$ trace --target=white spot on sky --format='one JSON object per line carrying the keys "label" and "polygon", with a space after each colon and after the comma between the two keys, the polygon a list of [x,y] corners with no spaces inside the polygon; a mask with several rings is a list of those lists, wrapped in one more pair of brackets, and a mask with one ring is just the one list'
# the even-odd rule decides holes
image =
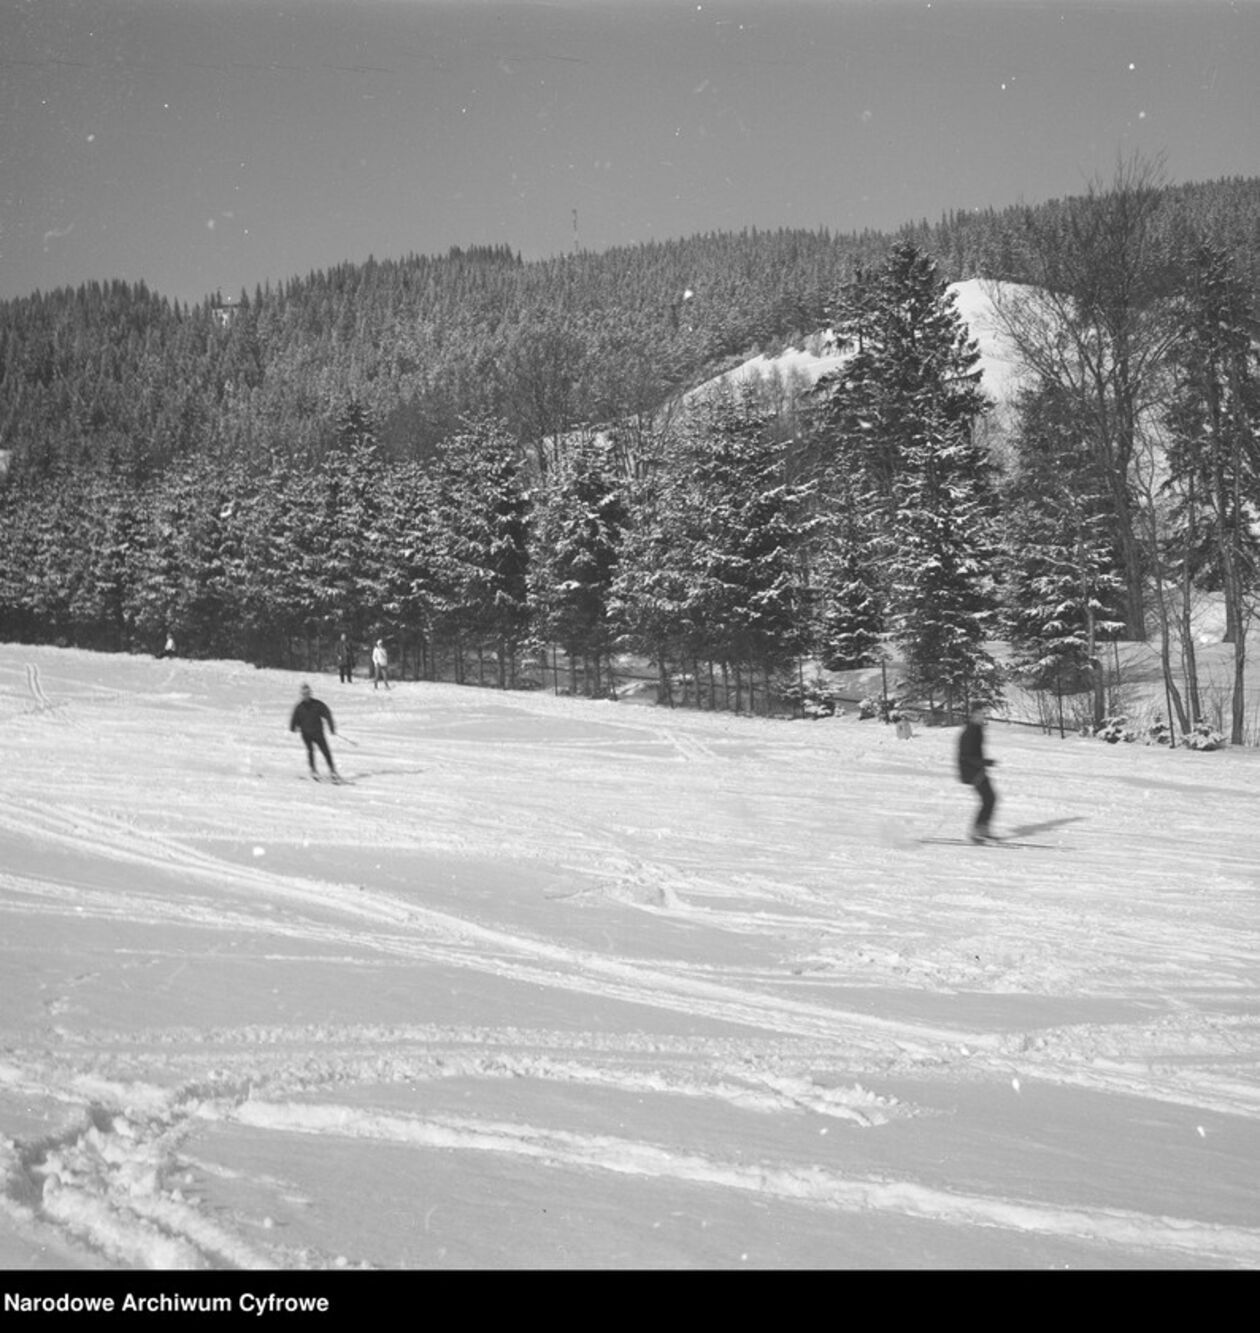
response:
{"label": "white spot on sky", "polygon": [[1133,72],[1136,68],[1135,62],[1130,62],[1128,65],[1128,70]]}
{"label": "white spot on sky", "polygon": [[96,137],[94,133],[86,135],[86,142],[90,143],[94,142]]}
{"label": "white spot on sky", "polygon": [[59,239],[69,235],[73,231],[74,225],[72,221],[69,225],[63,228],[55,228],[45,231],[43,238],[43,246],[46,253],[51,240]]}
{"label": "white spot on sky", "polygon": [[1143,120],[1147,118],[1146,117],[1147,113],[1143,110],[1138,113],[1139,120]]}
{"label": "white spot on sky", "polygon": [[873,117],[873,113],[869,108],[862,110],[860,118],[863,123],[869,123]]}
{"label": "white spot on sky", "polygon": [[206,228],[212,231],[215,229],[216,223],[214,218],[209,218],[206,222]]}

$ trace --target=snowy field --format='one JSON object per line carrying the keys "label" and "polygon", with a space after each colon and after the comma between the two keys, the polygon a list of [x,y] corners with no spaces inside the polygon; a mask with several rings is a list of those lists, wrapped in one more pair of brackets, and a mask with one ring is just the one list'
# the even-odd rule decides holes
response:
{"label": "snowy field", "polygon": [[1260,753],[1162,751],[990,726],[999,827],[1029,846],[989,848],[921,842],[962,833],[975,800],[952,776],[953,731],[922,732],[905,742],[874,721],[781,722],[435,685],[314,682],[345,735],[333,747],[350,785],[312,784],[288,720],[301,676],[231,663],[187,663],[0,645],[0,908],[0,1269],[712,1268],[1240,1268],[1260,1261],[1260,858],[1256,847]]}

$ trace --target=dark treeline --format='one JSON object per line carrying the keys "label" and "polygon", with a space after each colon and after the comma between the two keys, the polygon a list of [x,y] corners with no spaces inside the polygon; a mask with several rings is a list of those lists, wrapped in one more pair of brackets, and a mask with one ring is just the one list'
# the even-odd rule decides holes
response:
{"label": "dark treeline", "polygon": [[[657,664],[663,697],[679,686],[711,705],[806,689],[796,664],[806,656],[832,667],[872,666],[893,652],[907,669],[906,692],[931,710],[1001,692],[987,640],[1008,638],[1028,681],[1049,691],[1090,693],[1101,722],[1100,644],[1160,630],[1172,710],[1187,733],[1201,720],[1192,664],[1183,660],[1195,589],[1223,591],[1238,659],[1234,738],[1241,730],[1241,675],[1255,564],[1252,535],[1257,504],[1255,326],[1260,180],[1168,188],[1143,164],[1129,164],[1110,185],[1040,207],[954,214],[889,235],[747,230],[525,264],[504,247],[352,265],[189,308],[127,283],[96,284],[0,304],[0,445],[10,457],[0,502],[0,634],[117,650],[155,649],[172,632],[182,652],[305,667],[325,661],[337,634],[390,638],[414,675],[512,684],[523,660],[562,652],[574,688],[603,689],[613,653],[630,649]],[[980,427],[991,407],[978,389],[977,355],[944,284],[975,275],[1031,284],[997,311],[1030,376],[999,449]],[[781,385],[709,392],[683,406],[681,392],[757,350],[773,352],[827,327],[851,357],[842,369],[785,404]],[[1182,642],[1182,689],[1173,682],[1176,643]]]}

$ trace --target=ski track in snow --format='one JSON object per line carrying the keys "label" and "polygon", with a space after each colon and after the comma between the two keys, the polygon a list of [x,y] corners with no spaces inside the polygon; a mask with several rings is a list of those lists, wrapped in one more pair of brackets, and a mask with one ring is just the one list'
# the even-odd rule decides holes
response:
{"label": "ski track in snow", "polygon": [[[1260,1115],[1256,870],[1245,833],[1257,771],[1253,756],[1166,756],[1019,738],[1019,778],[998,786],[1009,827],[1052,850],[922,847],[918,836],[954,832],[970,810],[951,776],[948,734],[901,744],[876,723],[792,724],[403,683],[387,697],[320,688],[356,745],[332,742],[354,788],[299,783],[305,756],[284,730],[296,677],[226,664],[157,663],[0,646],[0,707],[10,750],[0,780],[0,911],[5,975],[37,971],[40,1004],[0,1023],[0,1228],[87,1265],[175,1268],[374,1266],[376,1257],[285,1242],[275,1229],[207,1199],[231,1172],[201,1147],[213,1127],[527,1163],[539,1170],[658,1180],[837,1215],[870,1214],[1082,1244],[1152,1262],[1252,1266],[1260,1256],[1260,1225],[1058,1198],[1031,1177],[1014,1190],[953,1188],[911,1163],[899,1173],[808,1157],[790,1134],[776,1156],[758,1136],[754,1161],[720,1134],[706,1150],[670,1123],[778,1121],[818,1133],[887,1135],[935,1122],[949,1089],[1024,1086],[1140,1102],[1251,1126]],[[316,966],[351,998],[374,978],[467,978],[477,995],[500,994],[505,1022],[273,1021],[230,997],[195,1026],[160,1011],[218,965],[266,964],[278,994]],[[637,1137],[565,1122],[564,1097],[650,1101]],[[484,1114],[400,1110],[445,1086],[487,1090]],[[512,1021],[513,997],[543,997],[566,1025],[540,1028]],[[531,1120],[502,1115],[506,1087],[530,1090]],[[1211,765],[1213,821],[1204,821],[1198,776]],[[279,1198],[289,1186],[264,1175],[256,1183]]]}

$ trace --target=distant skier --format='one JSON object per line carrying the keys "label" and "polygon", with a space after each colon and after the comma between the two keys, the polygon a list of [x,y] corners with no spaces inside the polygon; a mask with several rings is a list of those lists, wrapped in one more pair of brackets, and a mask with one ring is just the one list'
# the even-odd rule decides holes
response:
{"label": "distant skier", "polygon": [[353,673],[355,662],[353,647],[346,634],[342,632],[338,644],[337,657],[340,683],[352,683]]}
{"label": "distant skier", "polygon": [[971,836],[972,842],[981,843],[992,838],[990,824],[996,803],[996,795],[987,775],[987,769],[995,765],[995,761],[984,756],[984,731],[988,710],[985,704],[974,704],[969,711],[969,720],[962,730],[958,746],[958,764],[960,781],[975,788],[980,801],[980,808],[972,828]]}
{"label": "distant skier", "polygon": [[323,730],[325,721],[334,736],[336,731],[332,716],[326,704],[313,697],[309,684],[303,684],[300,689],[301,697],[291,716],[290,731],[299,731],[306,748],[311,776],[318,779],[315,758],[316,746],[323,755],[333,781],[339,781],[340,777],[333,761]]}
{"label": "distant skier", "polygon": [[374,689],[380,684],[384,683],[386,690],[390,688],[388,680],[388,659],[387,652],[383,644],[383,640],[378,638],[372,652],[373,679]]}

